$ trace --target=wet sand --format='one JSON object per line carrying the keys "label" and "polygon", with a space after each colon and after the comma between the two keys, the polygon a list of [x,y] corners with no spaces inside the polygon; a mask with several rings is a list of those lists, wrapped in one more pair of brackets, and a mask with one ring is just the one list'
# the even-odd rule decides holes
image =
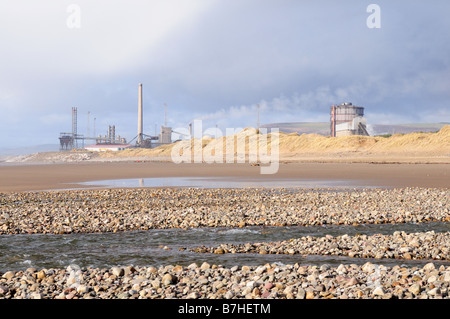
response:
{"label": "wet sand", "polygon": [[248,178],[265,180],[289,178],[324,181],[347,181],[353,185],[360,186],[403,187],[427,187],[450,188],[450,164],[382,164],[360,163],[280,163],[279,171],[275,174],[260,175],[260,167],[247,164],[176,164],[168,162],[128,162],[106,162],[84,163],[0,166],[0,192],[9,192],[60,189],[64,188],[83,187],[80,183],[99,180],[162,177],[224,177],[240,179]]}

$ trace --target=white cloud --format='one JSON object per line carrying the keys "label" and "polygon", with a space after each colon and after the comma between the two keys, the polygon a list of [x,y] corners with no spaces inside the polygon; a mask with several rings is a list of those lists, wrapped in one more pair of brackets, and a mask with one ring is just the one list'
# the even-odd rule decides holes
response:
{"label": "white cloud", "polygon": [[[38,2],[29,0],[4,2],[0,7],[0,26],[3,44],[0,56],[3,61],[9,60],[4,66],[11,71],[15,69],[47,73],[52,76],[83,75],[110,74],[139,66],[146,63],[145,59],[151,59],[151,52],[158,48],[159,41],[178,28],[182,28],[211,5],[215,1],[184,1],[178,0],[152,1],[130,0],[132,1],[103,0],[89,1],[85,0],[71,1],[52,1]],[[73,13],[67,10],[71,4],[76,4],[80,9],[80,28],[68,28],[67,21]]]}

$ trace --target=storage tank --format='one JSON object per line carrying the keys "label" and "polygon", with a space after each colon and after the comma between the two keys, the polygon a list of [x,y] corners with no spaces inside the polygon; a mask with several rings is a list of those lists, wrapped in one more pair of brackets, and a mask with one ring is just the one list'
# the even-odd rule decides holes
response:
{"label": "storage tank", "polygon": [[357,135],[364,135],[368,136],[366,128],[366,121],[364,117],[364,107],[356,106],[349,102],[346,102],[339,105],[333,105],[330,109],[330,135],[334,137],[340,136]]}

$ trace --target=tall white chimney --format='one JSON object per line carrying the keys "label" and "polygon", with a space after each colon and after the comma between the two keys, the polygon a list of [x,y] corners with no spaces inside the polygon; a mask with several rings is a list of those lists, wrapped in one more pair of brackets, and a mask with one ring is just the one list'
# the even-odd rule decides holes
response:
{"label": "tall white chimney", "polygon": [[138,127],[137,144],[140,145],[142,144],[143,140],[143,114],[142,95],[142,84],[139,84],[139,93],[138,112]]}

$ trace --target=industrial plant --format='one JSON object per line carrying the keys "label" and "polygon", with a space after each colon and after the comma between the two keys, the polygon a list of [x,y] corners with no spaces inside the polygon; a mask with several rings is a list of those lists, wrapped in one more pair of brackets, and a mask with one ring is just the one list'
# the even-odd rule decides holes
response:
{"label": "industrial plant", "polygon": [[[139,84],[138,99],[138,116],[137,135],[128,144],[126,138],[116,135],[116,130],[115,125],[109,125],[106,134],[93,137],[85,136],[81,134],[78,134],[78,112],[77,107],[72,107],[72,132],[61,132],[59,138],[61,151],[68,150],[86,149],[92,151],[116,151],[131,148],[153,148],[165,144],[171,144],[172,128],[167,126],[167,105],[165,105],[165,125],[161,127],[161,133],[157,136],[146,135],[143,131],[144,126],[143,115],[143,99],[142,84]],[[89,134],[89,114],[88,116],[88,136]],[[135,146],[131,143],[135,140]],[[90,144],[93,140],[94,144]],[[95,134],[95,127],[94,129],[94,136]]]}
{"label": "industrial plant", "polygon": [[173,132],[171,127],[167,127],[167,105],[165,105],[165,125],[161,127],[161,131],[160,135],[156,136],[152,136],[144,134],[143,131],[144,124],[143,123],[143,99],[142,84],[139,84],[138,101],[138,130],[136,138],[136,143],[135,147],[142,148],[153,148],[161,145],[168,144],[172,143],[171,137]]}
{"label": "industrial plant", "polygon": [[369,136],[366,125],[366,120],[364,117],[364,107],[352,105],[349,101],[338,106],[334,105],[330,108],[330,128],[331,136],[334,137],[344,136],[357,135]]}
{"label": "industrial plant", "polygon": [[[117,151],[129,148],[153,148],[162,145],[172,143],[172,133],[183,134],[172,130],[172,128],[167,126],[167,106],[165,103],[165,118],[164,125],[161,126],[160,134],[152,136],[144,133],[144,125],[143,88],[140,82],[138,89],[138,112],[137,135],[129,142],[123,137],[116,135],[116,129],[115,125],[108,125],[107,134],[91,137],[89,133],[89,111],[88,114],[88,132],[87,136],[78,133],[77,107],[72,107],[72,132],[61,132],[59,138],[61,151],[83,149],[93,151]],[[369,136],[364,115],[364,107],[356,106],[349,102],[346,102],[339,105],[333,105],[330,109],[330,135],[333,137],[357,135]],[[192,126],[192,121],[189,125],[189,131],[191,134]],[[259,104],[258,106],[258,128],[259,126]],[[95,118],[94,120],[94,136],[95,134]]]}
{"label": "industrial plant", "polygon": [[[101,150],[115,150],[124,149],[131,146],[127,144],[126,139],[118,135],[116,137],[116,132],[115,125],[109,125],[106,135],[99,135],[96,137],[85,136],[81,134],[78,134],[78,111],[77,107],[72,107],[72,132],[61,132],[59,137],[60,143],[60,150],[74,150],[78,149]],[[95,145],[90,145],[91,141],[94,141]],[[89,123],[89,117],[88,120]]]}

